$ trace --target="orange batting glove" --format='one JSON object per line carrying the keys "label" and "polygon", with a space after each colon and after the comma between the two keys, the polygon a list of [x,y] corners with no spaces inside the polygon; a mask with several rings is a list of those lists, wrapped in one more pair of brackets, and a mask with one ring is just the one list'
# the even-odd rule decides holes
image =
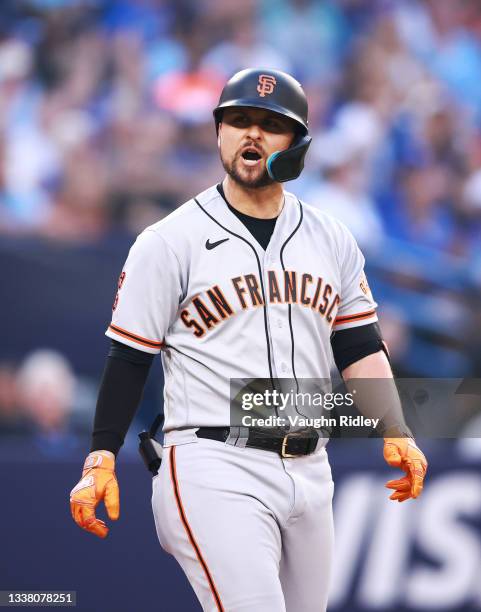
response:
{"label": "orange batting glove", "polygon": [[108,516],[112,520],[117,520],[119,516],[119,490],[115,472],[115,456],[112,452],[104,450],[90,452],[85,461],[81,480],[72,490],[70,494],[70,503],[72,518],[82,528],[102,538],[106,537],[109,530],[104,521],[96,518],[94,510],[103,498]]}
{"label": "orange batting glove", "polygon": [[410,498],[417,498],[421,493],[423,489],[423,484],[428,464],[426,459],[422,451],[417,446],[414,439],[409,437],[400,437],[398,438],[384,438],[384,457],[387,463],[393,467],[398,467],[405,471],[406,475],[402,478],[395,480],[390,480],[385,486],[390,489],[394,490],[389,499],[402,502]]}

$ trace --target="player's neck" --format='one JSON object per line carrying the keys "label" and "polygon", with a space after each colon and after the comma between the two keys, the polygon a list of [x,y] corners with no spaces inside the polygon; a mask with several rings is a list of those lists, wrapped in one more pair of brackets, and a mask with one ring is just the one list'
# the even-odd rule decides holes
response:
{"label": "player's neck", "polygon": [[227,175],[223,182],[223,187],[226,198],[230,205],[245,214],[254,217],[267,219],[277,217],[281,213],[284,201],[284,194],[283,189],[280,183],[274,183],[265,187],[253,189],[246,189],[239,185]]}

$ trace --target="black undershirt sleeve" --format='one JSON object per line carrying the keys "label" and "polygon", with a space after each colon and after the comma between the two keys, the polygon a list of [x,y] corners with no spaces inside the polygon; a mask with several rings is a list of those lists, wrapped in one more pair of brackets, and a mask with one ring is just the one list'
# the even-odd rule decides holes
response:
{"label": "black undershirt sleeve", "polygon": [[389,359],[385,343],[383,341],[380,329],[378,323],[370,324],[338,331],[333,334],[331,338],[331,344],[336,365],[340,373],[346,368],[362,358],[383,350]]}
{"label": "black undershirt sleeve", "polygon": [[101,382],[97,401],[91,447],[91,451],[98,450],[108,450],[117,455],[121,447],[141,400],[144,387],[154,356],[148,353],[127,346],[114,340],[112,340]]}

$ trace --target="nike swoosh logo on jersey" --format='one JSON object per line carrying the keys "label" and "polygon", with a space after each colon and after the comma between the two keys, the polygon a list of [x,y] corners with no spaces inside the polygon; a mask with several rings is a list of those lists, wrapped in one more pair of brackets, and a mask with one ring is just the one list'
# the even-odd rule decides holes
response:
{"label": "nike swoosh logo on jersey", "polygon": [[205,244],[205,246],[207,250],[211,250],[223,243],[229,240],[229,238],[225,238],[227,239],[222,239],[218,241],[214,242],[210,242],[210,241],[208,238]]}

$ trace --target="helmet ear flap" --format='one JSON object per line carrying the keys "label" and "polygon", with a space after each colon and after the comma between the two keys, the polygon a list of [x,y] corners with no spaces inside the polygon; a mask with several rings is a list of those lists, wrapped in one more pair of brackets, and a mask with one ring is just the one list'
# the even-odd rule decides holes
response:
{"label": "helmet ear flap", "polygon": [[296,140],[289,148],[282,151],[277,151],[270,155],[266,163],[267,171],[271,179],[277,182],[284,182],[296,179],[301,173],[304,166],[304,159],[308,149],[312,140],[311,136],[305,135]]}

